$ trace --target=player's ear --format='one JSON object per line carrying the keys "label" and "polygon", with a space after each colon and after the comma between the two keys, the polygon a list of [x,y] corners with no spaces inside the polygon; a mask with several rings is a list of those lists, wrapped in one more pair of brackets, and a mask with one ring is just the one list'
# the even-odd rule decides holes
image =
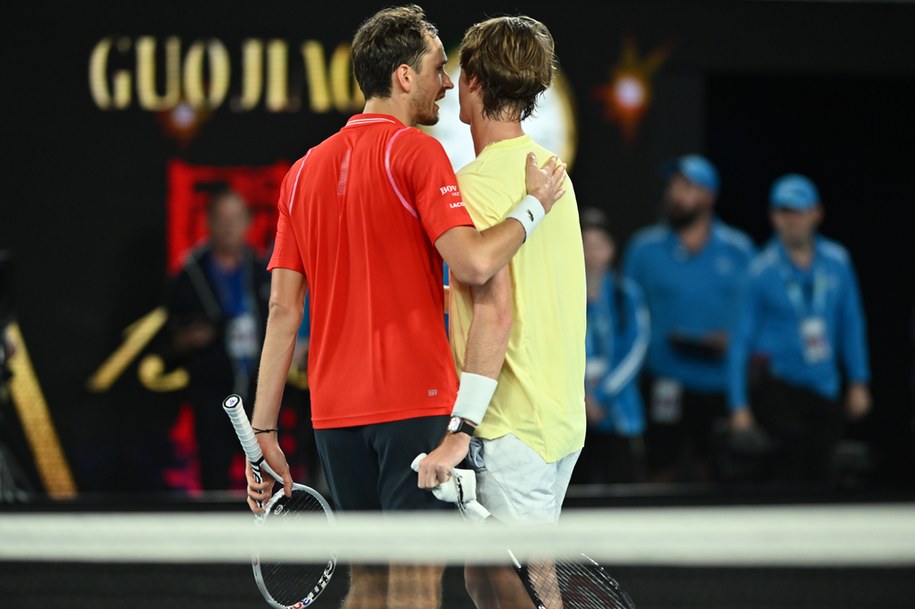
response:
{"label": "player's ear", "polygon": [[406,64],[401,64],[396,68],[392,74],[392,90],[395,91],[400,90],[404,92],[410,92],[412,88],[414,73],[411,67]]}
{"label": "player's ear", "polygon": [[474,75],[466,78],[466,81],[468,86],[468,90],[472,92],[476,92],[480,90],[481,86],[478,76]]}

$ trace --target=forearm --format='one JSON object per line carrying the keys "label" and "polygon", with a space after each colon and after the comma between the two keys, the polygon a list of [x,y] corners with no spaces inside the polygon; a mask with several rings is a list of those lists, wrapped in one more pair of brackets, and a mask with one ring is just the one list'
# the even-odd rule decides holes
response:
{"label": "forearm", "polygon": [[[454,412],[476,424],[481,422],[505,358],[512,327],[512,313],[509,270],[506,266],[484,285],[473,289],[473,317],[468,333],[462,372],[462,382]],[[474,379],[473,386],[468,382],[468,375],[477,375],[483,379]]]}
{"label": "forearm", "polygon": [[272,270],[271,289],[268,318],[259,366],[254,410],[252,416],[252,426],[267,429],[276,427],[282,397],[296,346],[299,331],[303,318],[303,308],[307,291],[307,283],[304,275],[295,271],[280,268]]}
{"label": "forearm", "polygon": [[[473,303],[473,316],[469,330],[459,390],[452,413],[475,426],[481,423],[496,387],[496,381],[506,353],[511,329],[511,312],[509,274],[507,268],[503,268],[491,281],[478,288],[472,288]],[[446,433],[441,443],[420,463],[418,483],[421,488],[432,488],[448,479],[450,472],[467,454],[472,433],[460,432]]]}
{"label": "forearm", "polygon": [[849,383],[866,384],[870,381],[870,367],[866,320],[856,277],[850,269],[845,284],[845,293],[842,299],[842,318],[841,322],[842,342],[841,346],[843,362]]}
{"label": "forearm", "polygon": [[297,343],[297,331],[301,323],[302,315],[302,307],[271,303],[267,327],[259,366],[255,406],[252,418],[252,426],[260,428],[276,428],[281,400]]}
{"label": "forearm", "polygon": [[496,379],[502,367],[510,336],[511,326],[510,312],[507,316],[502,313],[485,307],[475,307],[474,319],[469,331],[465,354],[464,371]]}
{"label": "forearm", "polygon": [[483,286],[472,288],[473,303],[473,317],[468,333],[463,370],[492,378],[497,378],[505,358],[512,327],[512,311],[509,270],[507,266]]}
{"label": "forearm", "polygon": [[859,318],[854,321],[850,321],[842,328],[846,338],[842,346],[842,352],[843,364],[850,383],[867,384],[870,380],[869,358],[866,335],[863,322]]}
{"label": "forearm", "polygon": [[601,384],[602,392],[606,398],[615,397],[623,388],[636,379],[642,368],[645,360],[650,339],[650,318],[647,306],[631,307],[629,311],[630,318],[635,320],[635,332],[631,335],[626,354],[614,368],[607,375]]}
{"label": "forearm", "polygon": [[728,381],[728,408],[731,412],[742,409],[749,404],[749,399],[747,383],[748,366],[749,358],[746,348],[742,345],[733,345],[726,361]]}

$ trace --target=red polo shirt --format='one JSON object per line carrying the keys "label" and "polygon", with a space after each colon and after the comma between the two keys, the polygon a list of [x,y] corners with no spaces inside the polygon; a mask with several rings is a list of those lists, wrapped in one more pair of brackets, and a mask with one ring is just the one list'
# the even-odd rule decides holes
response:
{"label": "red polo shirt", "polygon": [[363,114],[352,117],[344,128],[314,148],[292,166],[283,181],[278,202],[279,214],[275,247],[268,269],[285,268],[304,273],[308,280],[311,306],[311,337],[308,367],[314,428],[321,429],[370,424],[422,416],[451,414],[458,382],[445,331],[443,296],[443,261],[433,245],[437,238],[452,227],[474,225],[464,206],[450,161],[438,140],[387,115]]}

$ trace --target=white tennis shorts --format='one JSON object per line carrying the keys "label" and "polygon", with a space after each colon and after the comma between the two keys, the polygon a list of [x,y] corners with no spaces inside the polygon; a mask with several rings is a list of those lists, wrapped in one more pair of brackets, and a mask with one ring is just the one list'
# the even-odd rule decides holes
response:
{"label": "white tennis shorts", "polygon": [[469,460],[476,472],[477,484],[477,500],[502,522],[520,525],[537,525],[554,524],[558,521],[573,469],[579,457],[580,450],[570,454],[556,462],[549,463],[512,433],[495,439],[472,438]]}

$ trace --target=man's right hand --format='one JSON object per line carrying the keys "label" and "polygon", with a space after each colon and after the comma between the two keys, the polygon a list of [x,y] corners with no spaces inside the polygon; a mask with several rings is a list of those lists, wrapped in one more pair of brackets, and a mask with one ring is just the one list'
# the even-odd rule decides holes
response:
{"label": "man's right hand", "polygon": [[[246,462],[247,499],[250,510],[256,514],[264,512],[263,505],[272,497],[275,480],[265,469],[261,470],[262,482],[257,482],[250,462]],[[269,435],[274,437],[264,441],[258,436],[258,442],[266,463],[283,479],[284,492],[287,497],[291,495],[293,482],[287,460],[273,432]]]}
{"label": "man's right hand", "polygon": [[551,156],[549,160],[541,167],[538,163],[535,153],[531,152],[527,157],[525,182],[528,194],[538,198],[546,213],[550,211],[554,203],[565,194],[566,190],[563,186],[567,177],[567,166],[555,155]]}
{"label": "man's right hand", "polygon": [[470,437],[464,433],[449,434],[443,438],[439,446],[425,457],[420,463],[418,469],[418,488],[432,489],[445,482],[450,478],[452,469],[458,465],[465,458],[469,451]]}

